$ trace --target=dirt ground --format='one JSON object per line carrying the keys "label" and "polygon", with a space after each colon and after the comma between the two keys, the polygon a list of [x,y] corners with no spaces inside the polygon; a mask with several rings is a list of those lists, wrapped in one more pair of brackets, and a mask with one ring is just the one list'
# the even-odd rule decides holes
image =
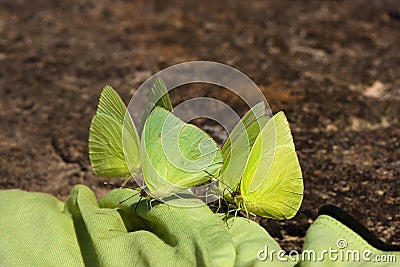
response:
{"label": "dirt ground", "polygon": [[[298,1],[294,2],[276,1],[133,1],[77,0],[66,1],[32,0],[0,0],[0,189],[19,188],[24,190],[46,192],[65,200],[73,186],[79,183],[88,185],[100,197],[110,190],[102,184],[106,179],[95,176],[90,169],[87,144],[89,125],[96,108],[100,91],[105,84],[113,85],[127,103],[136,88],[146,79],[161,69],[179,63],[195,60],[209,60],[228,64],[249,75],[262,90],[274,112],[284,110],[290,122],[304,177],[305,193],[301,209],[294,219],[281,222],[263,219],[259,222],[287,249],[300,249],[307,229],[315,219],[320,206],[329,203],[338,205],[351,214],[384,241],[393,244],[400,244],[400,52],[400,1],[338,1],[332,2]],[[175,103],[184,96],[174,97]]]}

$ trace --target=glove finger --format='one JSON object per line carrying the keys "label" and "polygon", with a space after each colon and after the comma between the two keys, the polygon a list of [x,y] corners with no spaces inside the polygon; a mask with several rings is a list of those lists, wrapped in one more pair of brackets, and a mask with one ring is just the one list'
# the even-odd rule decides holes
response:
{"label": "glove finger", "polygon": [[[127,225],[133,226],[132,230],[139,225],[137,217],[140,217],[144,223],[146,229],[158,236],[161,240],[170,246],[175,248],[175,254],[181,258],[185,258],[189,259],[188,264],[192,265],[215,266],[233,266],[236,254],[228,229],[224,223],[205,205],[197,206],[202,203],[200,200],[187,200],[196,202],[197,207],[178,207],[165,204],[148,198],[144,198],[139,202],[140,197],[138,195],[122,203],[119,203],[128,197],[128,191],[124,190],[113,190],[116,192],[111,192],[100,201],[102,207],[118,207],[125,218],[124,220]],[[130,192],[131,196],[136,193]]]}
{"label": "glove finger", "polygon": [[[235,263],[235,266],[281,266],[286,267],[293,266],[297,263],[289,260],[291,259],[283,255],[278,255],[279,251],[284,252],[279,245],[268,233],[268,232],[256,223],[245,218],[238,217],[228,219],[229,231],[233,240],[237,255]],[[275,251],[272,258],[271,255],[271,251]]]}

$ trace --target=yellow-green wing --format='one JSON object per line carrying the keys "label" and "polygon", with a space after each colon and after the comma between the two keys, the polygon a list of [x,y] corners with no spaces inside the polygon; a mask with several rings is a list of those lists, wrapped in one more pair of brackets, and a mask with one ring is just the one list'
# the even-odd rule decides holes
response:
{"label": "yellow-green wing", "polygon": [[[89,156],[93,170],[98,175],[108,177],[123,177],[130,176],[132,171],[132,175],[138,174],[140,169],[139,138],[136,130],[130,116],[126,111],[126,107],[120,97],[110,86],[106,86],[103,90],[100,97],[98,108],[96,114],[93,118],[91,123],[89,135]],[[125,159],[124,152],[124,147],[128,158],[129,168]],[[124,139],[122,138],[124,130]]]}
{"label": "yellow-green wing", "polygon": [[210,180],[208,173],[215,175],[220,169],[222,165],[222,157],[219,148],[213,139],[206,133],[194,125],[186,124],[166,109],[159,107],[155,107],[146,121],[142,133],[141,149],[142,169],[145,182],[152,195],[161,197],[170,195],[175,192],[179,192],[184,188],[188,188],[200,185]]}
{"label": "yellow-green wing", "polygon": [[279,112],[267,123],[258,136],[250,153],[241,183],[241,194],[245,208],[250,212],[263,217],[278,219],[285,219],[292,218],[297,212],[300,207],[303,196],[303,184],[302,173],[295,149],[288,122],[283,112]]}
{"label": "yellow-green wing", "polygon": [[222,155],[224,163],[221,170],[221,174],[219,178],[222,182],[222,187],[227,187],[230,189],[235,190],[239,184],[249,153],[254,142],[260,131],[265,125],[269,118],[265,113],[265,102],[260,102],[250,109],[237,124],[224,144],[222,148]]}
{"label": "yellow-green wing", "polygon": [[148,97],[148,101],[141,121],[141,129],[142,129],[145,122],[151,112],[154,108],[156,106],[162,107],[166,109],[172,113],[173,109],[170,98],[169,97],[168,91],[164,83],[160,77],[156,77],[151,88],[150,93]]}

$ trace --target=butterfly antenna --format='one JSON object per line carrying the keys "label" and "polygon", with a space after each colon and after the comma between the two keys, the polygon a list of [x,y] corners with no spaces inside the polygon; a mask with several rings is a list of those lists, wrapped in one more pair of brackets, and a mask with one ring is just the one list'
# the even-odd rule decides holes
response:
{"label": "butterfly antenna", "polygon": [[118,204],[121,204],[125,202],[138,195],[139,194],[140,194],[142,198],[141,192],[137,192],[139,193],[134,194],[131,196],[119,202]]}
{"label": "butterfly antenna", "polygon": [[225,186],[224,190],[227,189],[229,193],[233,194],[234,190],[224,182],[218,178],[217,178],[212,174],[205,170],[203,171],[205,172],[209,175],[211,176],[219,182],[220,182]]}

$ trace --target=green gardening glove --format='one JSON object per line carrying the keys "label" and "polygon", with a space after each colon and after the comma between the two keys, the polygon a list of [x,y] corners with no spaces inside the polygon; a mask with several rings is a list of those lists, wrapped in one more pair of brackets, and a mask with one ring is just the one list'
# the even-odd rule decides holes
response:
{"label": "green gardening glove", "polygon": [[[269,236],[267,232],[255,223],[242,218],[228,219],[228,226],[206,206],[191,208],[179,208],[144,199],[138,203],[139,195],[132,197],[135,191],[128,189],[120,189],[112,191],[97,203],[94,194],[87,187],[80,185],[74,188],[65,205],[52,196],[40,193],[30,193],[17,190],[0,190],[0,266],[175,266],[294,266],[289,262],[257,260],[258,252],[266,246],[271,250],[280,250],[279,245]],[[132,198],[119,204],[130,197]]]}
{"label": "green gardening glove", "polygon": [[358,267],[369,266],[373,267],[396,266],[400,266],[400,246],[387,244],[378,239],[366,228],[348,214],[336,206],[330,205],[325,205],[320,209],[318,217],[308,230],[304,242],[302,258],[299,266],[304,267],[323,266],[332,267],[330,266]]}

